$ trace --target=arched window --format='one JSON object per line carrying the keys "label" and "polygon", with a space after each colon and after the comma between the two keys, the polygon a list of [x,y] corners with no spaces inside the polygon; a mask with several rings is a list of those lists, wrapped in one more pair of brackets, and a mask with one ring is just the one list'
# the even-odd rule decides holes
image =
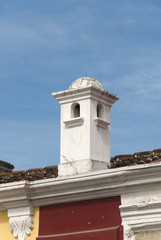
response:
{"label": "arched window", "polygon": [[72,118],[75,118],[80,117],[80,104],[79,103],[75,103],[72,105],[72,109],[70,110],[72,110],[71,114]]}
{"label": "arched window", "polygon": [[99,103],[97,106],[97,116],[98,118],[102,118],[103,116],[103,106]]}

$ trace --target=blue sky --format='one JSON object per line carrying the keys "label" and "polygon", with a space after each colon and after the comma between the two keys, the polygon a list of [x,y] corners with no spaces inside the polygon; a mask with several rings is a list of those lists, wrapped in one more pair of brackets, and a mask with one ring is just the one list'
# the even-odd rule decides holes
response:
{"label": "blue sky", "polygon": [[82,76],[87,72],[89,76],[98,79],[105,89],[120,96],[120,100],[111,108],[111,156],[161,148],[161,16],[161,1],[154,0],[55,0],[0,0],[0,7],[0,159],[15,164],[15,170],[19,170],[59,164],[59,130],[59,105],[50,93],[67,89],[72,81]]}

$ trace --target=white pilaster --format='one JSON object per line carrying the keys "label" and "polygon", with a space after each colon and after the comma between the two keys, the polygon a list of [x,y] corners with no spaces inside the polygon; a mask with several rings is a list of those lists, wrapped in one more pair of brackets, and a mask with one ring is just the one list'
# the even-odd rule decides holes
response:
{"label": "white pilaster", "polygon": [[147,190],[128,193],[123,194],[121,195],[121,199],[122,205],[120,206],[120,210],[122,219],[122,223],[124,228],[124,240],[135,240],[135,235],[138,234],[142,234],[147,232],[151,232],[160,231],[161,227],[161,190],[159,189],[150,189],[152,190]]}

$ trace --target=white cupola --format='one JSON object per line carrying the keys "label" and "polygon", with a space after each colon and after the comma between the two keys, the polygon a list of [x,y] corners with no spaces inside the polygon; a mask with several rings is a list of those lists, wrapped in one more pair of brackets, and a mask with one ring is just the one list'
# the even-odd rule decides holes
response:
{"label": "white cupola", "polygon": [[77,79],[70,85],[69,90],[53,93],[52,94],[59,102],[61,106],[61,136],[60,163],[58,167],[58,172],[59,176],[65,176],[89,172],[91,171],[107,169],[107,165],[110,165],[110,109],[113,103],[114,103],[120,98],[115,95],[104,90],[101,84],[95,79],[88,77],[83,77]]}

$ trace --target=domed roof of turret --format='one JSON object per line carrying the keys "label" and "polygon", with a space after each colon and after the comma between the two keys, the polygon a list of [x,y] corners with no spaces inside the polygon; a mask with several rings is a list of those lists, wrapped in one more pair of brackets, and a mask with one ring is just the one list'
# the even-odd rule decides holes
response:
{"label": "domed roof of turret", "polygon": [[0,160],[0,174],[2,172],[6,173],[4,172],[12,172],[12,171],[14,168],[15,167],[11,164],[2,160]]}
{"label": "domed roof of turret", "polygon": [[92,86],[98,88],[102,90],[104,90],[103,87],[100,82],[93,78],[89,77],[82,77],[77,79],[70,85],[69,90],[82,88]]}

